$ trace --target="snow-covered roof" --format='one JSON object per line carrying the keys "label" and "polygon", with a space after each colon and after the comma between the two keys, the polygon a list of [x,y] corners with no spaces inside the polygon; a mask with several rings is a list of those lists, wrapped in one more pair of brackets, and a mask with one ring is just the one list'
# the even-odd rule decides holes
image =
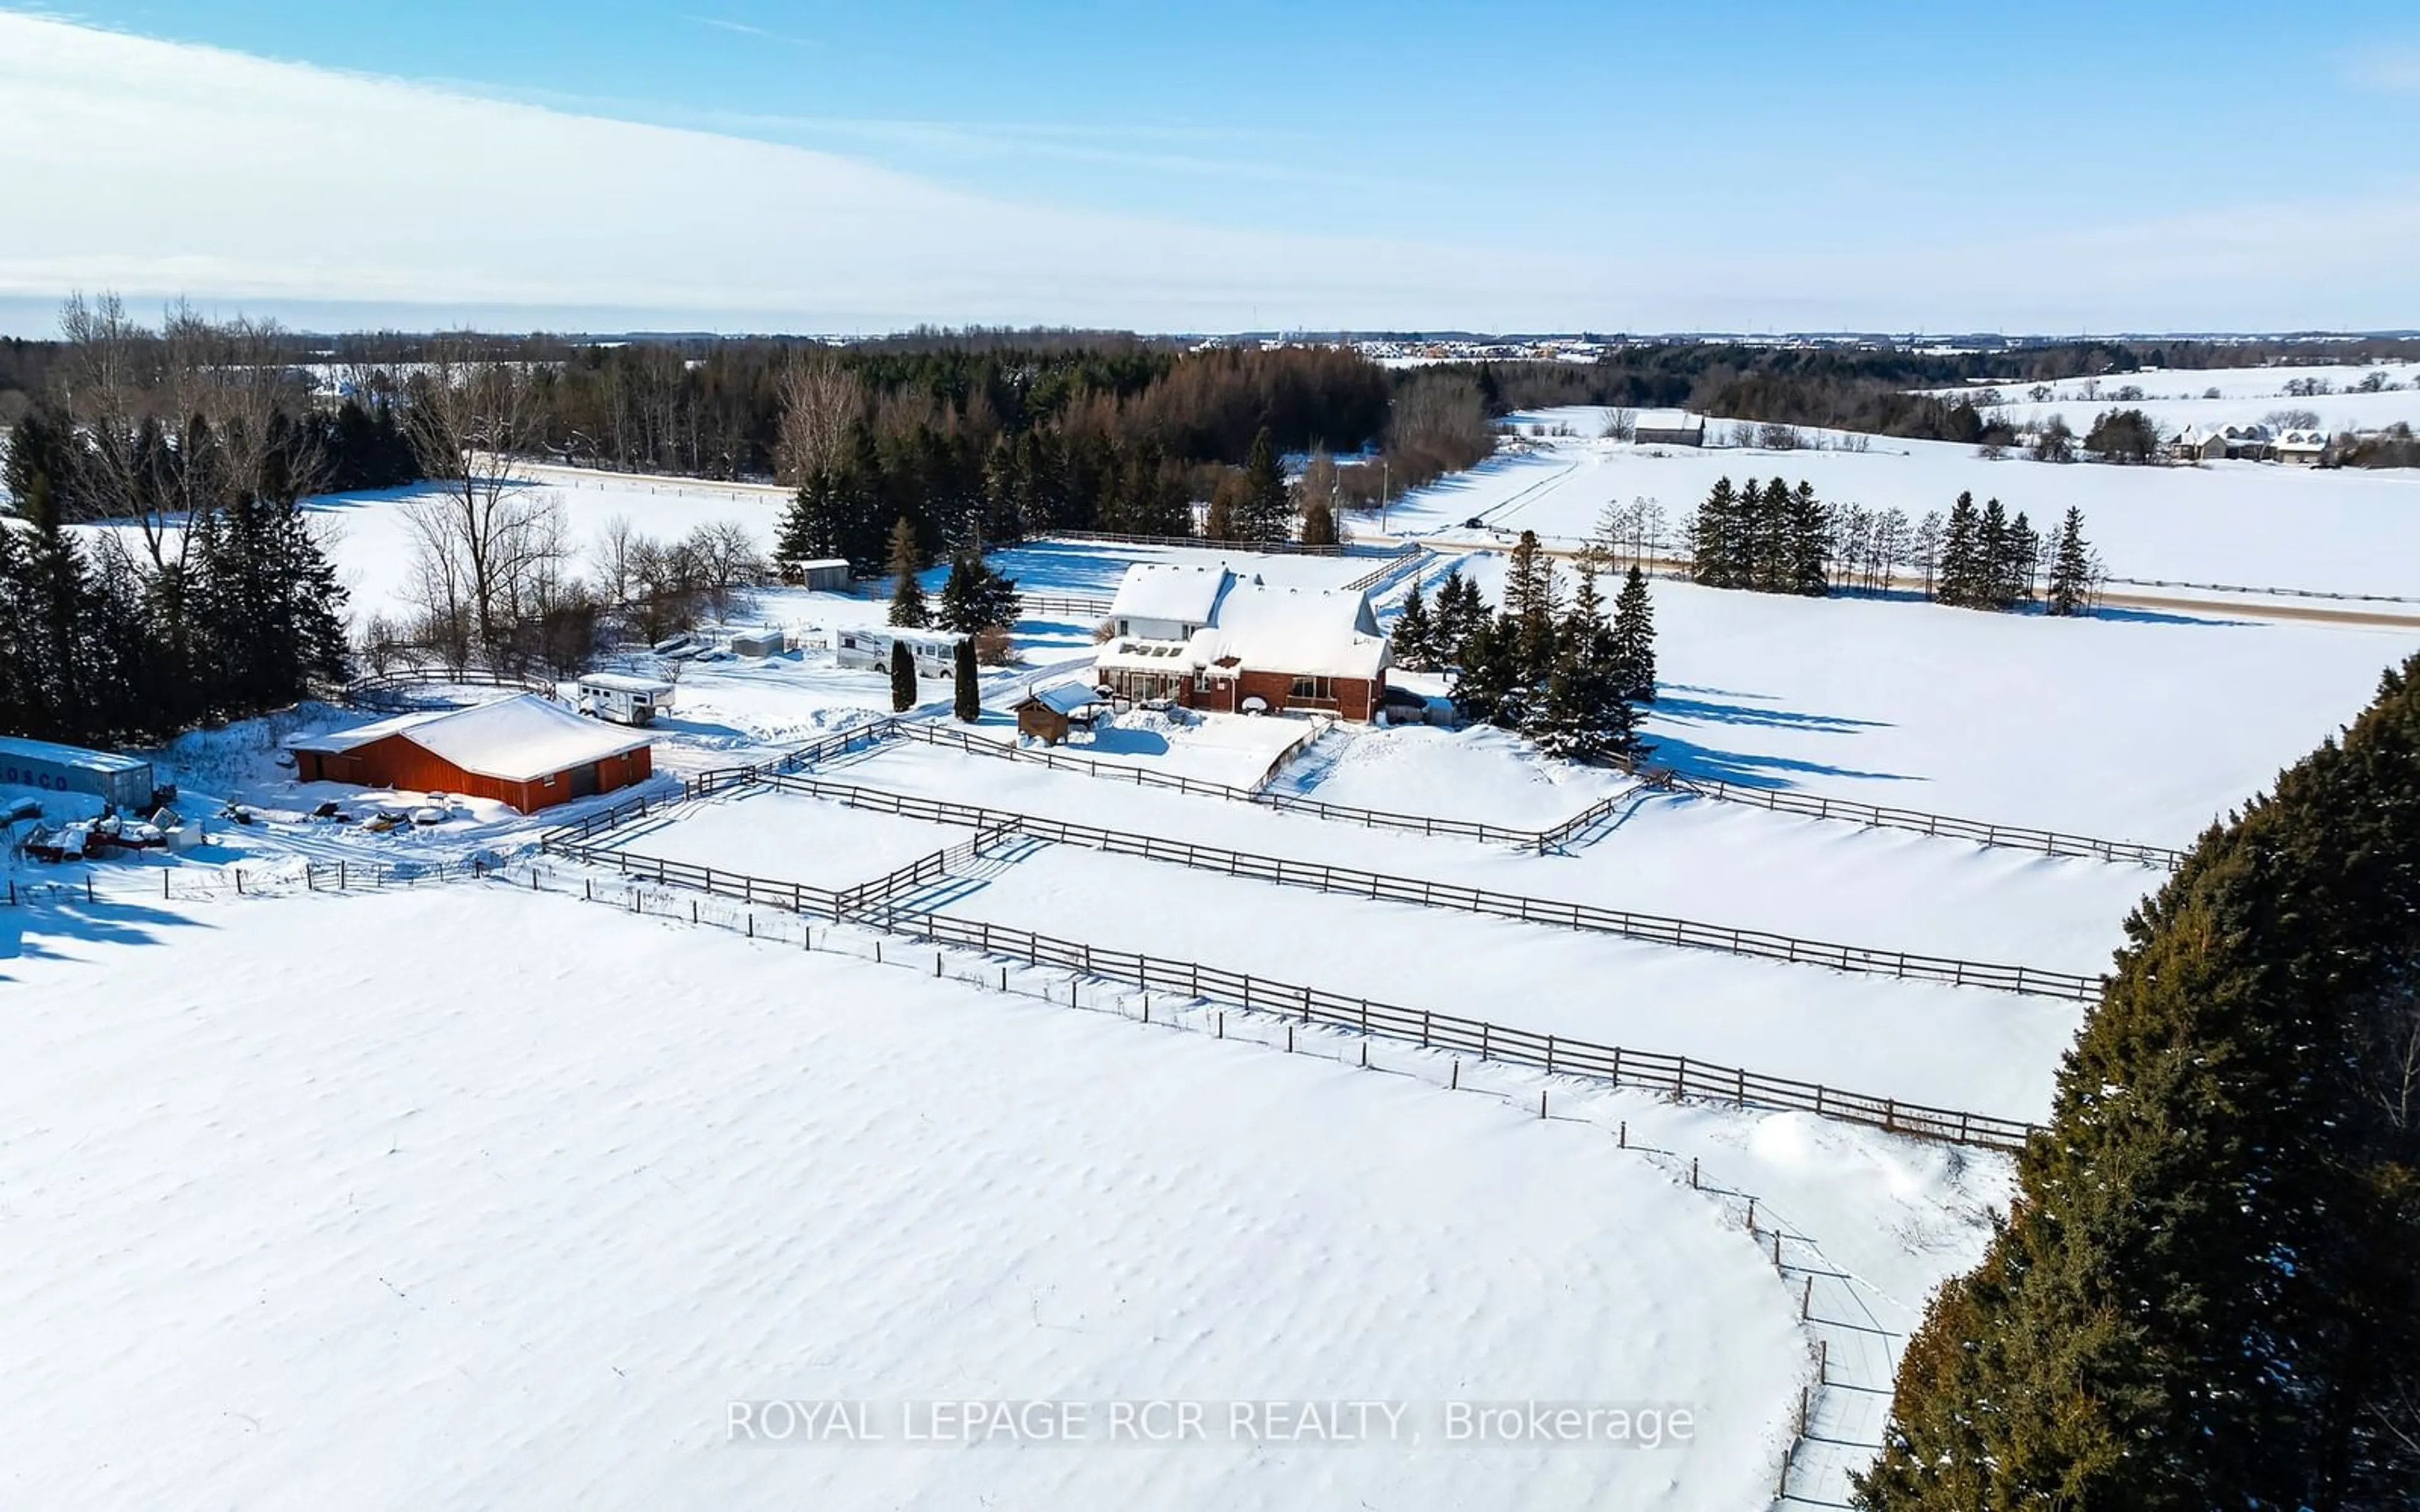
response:
{"label": "snow-covered roof", "polygon": [[1379,632],[1365,592],[1270,587],[1255,579],[1232,582],[1217,606],[1216,622],[1179,645],[1130,637],[1114,639],[1103,647],[1094,663],[1098,671],[1231,671],[1238,669],[1296,675],[1375,679],[1390,661],[1388,642]]}
{"label": "snow-covered roof", "polygon": [[397,733],[466,772],[507,781],[531,780],[650,746],[650,737],[585,718],[536,695],[523,694],[458,710],[401,716],[330,735],[297,737],[287,743],[293,749],[341,753]]}
{"label": "snow-covered roof", "polygon": [[39,740],[11,736],[0,736],[0,755],[96,772],[124,772],[148,770],[148,764],[137,758]]}
{"label": "snow-covered roof", "polygon": [[1674,431],[1703,430],[1704,419],[1679,409],[1655,409],[1638,411],[1633,419],[1634,430]]}
{"label": "snow-covered roof", "polygon": [[1207,665],[1215,666],[1232,657],[1247,669],[1335,677],[1375,678],[1388,663],[1388,643],[1378,632],[1365,592],[1272,587],[1255,580],[1234,584],[1220,602],[1216,624],[1193,638]]}
{"label": "snow-covered roof", "polygon": [[846,559],[835,558],[824,558],[799,562],[797,565],[801,571],[832,568],[847,569],[851,565]]}
{"label": "snow-covered roof", "polygon": [[1098,702],[1098,697],[1090,686],[1074,682],[1064,682],[1035,690],[1028,695],[1030,702],[1038,702],[1063,716],[1072,715]]}
{"label": "snow-covered roof", "polygon": [[650,737],[584,718],[544,698],[526,694],[441,715],[405,732],[405,737],[465,771],[507,781],[530,780],[650,746]]}
{"label": "snow-covered roof", "polygon": [[1233,575],[1223,566],[1139,563],[1128,567],[1121,582],[1110,610],[1111,617],[1209,625]]}
{"label": "snow-covered roof", "polygon": [[626,673],[600,671],[583,674],[578,680],[581,687],[603,690],[658,696],[675,692],[675,684]]}
{"label": "snow-covered roof", "polygon": [[344,753],[442,717],[442,711],[416,711],[327,733],[302,733],[290,736],[284,742],[287,748],[293,750],[324,753]]}

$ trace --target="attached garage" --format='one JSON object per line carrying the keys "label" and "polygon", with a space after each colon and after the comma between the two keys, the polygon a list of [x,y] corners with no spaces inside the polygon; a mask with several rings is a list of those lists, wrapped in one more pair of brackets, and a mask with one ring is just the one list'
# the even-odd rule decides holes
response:
{"label": "attached garage", "polygon": [[289,743],[301,779],[341,782],[367,787],[449,792],[501,801],[525,813],[642,781],[653,772],[649,737],[587,719],[535,695],[521,695],[461,710],[400,717],[329,735],[299,737]]}

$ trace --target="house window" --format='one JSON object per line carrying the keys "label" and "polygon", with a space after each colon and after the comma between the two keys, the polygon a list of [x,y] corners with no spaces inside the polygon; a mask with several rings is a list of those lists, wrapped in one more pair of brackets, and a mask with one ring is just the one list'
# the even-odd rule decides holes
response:
{"label": "house window", "polygon": [[1325,676],[1297,676],[1293,680],[1291,699],[1311,701],[1333,701],[1332,680]]}
{"label": "house window", "polygon": [[1131,635],[1131,621],[1122,619],[1118,623],[1118,632],[1121,637]]}

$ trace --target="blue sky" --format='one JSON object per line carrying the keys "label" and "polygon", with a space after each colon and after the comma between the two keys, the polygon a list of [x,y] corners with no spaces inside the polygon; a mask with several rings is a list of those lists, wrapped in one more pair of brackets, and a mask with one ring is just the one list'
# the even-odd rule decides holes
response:
{"label": "blue sky", "polygon": [[[79,4],[45,13],[103,27],[575,113],[819,149],[995,199],[1270,235],[1390,239],[1585,260],[1601,252],[1692,263],[1815,256],[1839,267],[2077,233],[2076,266],[2060,267],[2057,245],[1985,270],[1991,278],[2086,278],[2110,227],[2146,256],[2160,226],[2221,216],[2249,223],[2293,205],[2393,210],[2351,216],[2343,236],[2396,236],[2420,195],[2420,10],[2406,0],[1978,7],[1877,3],[1667,5],[991,5],[938,3],[473,4],[444,0],[371,7],[231,0],[211,5]],[[2342,299],[2344,322],[2382,323],[2419,285],[2370,281]],[[1754,330],[1823,304],[1755,295],[1728,324]],[[1971,325],[2004,323],[2009,298],[1978,296]]]}

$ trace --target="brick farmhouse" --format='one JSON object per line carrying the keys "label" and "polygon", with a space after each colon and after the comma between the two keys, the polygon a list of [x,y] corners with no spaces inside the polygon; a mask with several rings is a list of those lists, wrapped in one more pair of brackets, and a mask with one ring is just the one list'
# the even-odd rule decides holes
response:
{"label": "brick farmhouse", "polygon": [[1165,700],[1187,708],[1228,713],[1318,712],[1361,721],[1373,718],[1385,695],[1389,649],[1363,592],[1275,587],[1220,567],[1138,563],[1125,573],[1109,615],[1110,637],[1095,661],[1097,678],[1115,695],[1139,702]]}

